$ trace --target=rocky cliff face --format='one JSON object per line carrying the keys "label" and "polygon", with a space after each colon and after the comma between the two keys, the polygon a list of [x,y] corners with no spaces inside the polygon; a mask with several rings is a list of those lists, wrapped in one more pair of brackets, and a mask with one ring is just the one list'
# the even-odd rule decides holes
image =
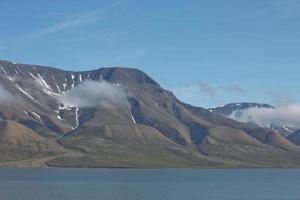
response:
{"label": "rocky cliff face", "polygon": [[243,167],[247,166],[258,167],[291,167],[300,165],[300,148],[272,129],[260,127],[254,124],[247,124],[235,121],[219,114],[199,107],[195,107],[181,102],[169,91],[165,90],[156,82],[140,70],[127,68],[102,68],[95,70],[80,72],[65,71],[49,67],[30,65],[16,64],[0,60],[0,93],[3,97],[0,101],[0,115],[1,119],[0,134],[0,165],[22,165],[28,161],[37,165],[85,167]]}

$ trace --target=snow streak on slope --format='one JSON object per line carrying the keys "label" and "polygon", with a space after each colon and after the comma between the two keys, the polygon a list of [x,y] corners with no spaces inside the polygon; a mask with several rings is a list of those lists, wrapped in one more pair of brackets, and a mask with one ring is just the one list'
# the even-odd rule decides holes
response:
{"label": "snow streak on slope", "polygon": [[76,107],[75,115],[76,125],[74,128],[74,129],[78,128],[80,124],[79,123],[79,109],[80,108]]}
{"label": "snow streak on slope", "polygon": [[136,121],[133,115],[132,114],[131,112],[131,117],[134,124],[136,124]]}
{"label": "snow streak on slope", "polygon": [[23,94],[31,99],[36,102],[37,102],[31,95],[24,90],[17,84],[16,85],[16,86]]}

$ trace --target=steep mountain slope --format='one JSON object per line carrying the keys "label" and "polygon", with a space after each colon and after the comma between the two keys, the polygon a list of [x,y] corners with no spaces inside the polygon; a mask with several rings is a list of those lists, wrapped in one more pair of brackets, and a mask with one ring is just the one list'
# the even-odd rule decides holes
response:
{"label": "steep mountain slope", "polygon": [[38,135],[30,129],[16,122],[10,121],[0,121],[0,151],[1,153],[0,162],[9,161],[15,161],[25,159],[39,158],[44,157],[51,156],[59,154],[63,152],[63,148],[53,141],[44,139]]}
{"label": "steep mountain slope", "polygon": [[[260,127],[254,124],[241,123],[205,109],[182,103],[169,91],[165,90],[156,82],[143,72],[137,69],[113,67],[81,72],[75,72],[65,71],[49,67],[31,65],[17,64],[5,61],[0,61],[0,87],[14,97],[0,101],[0,116],[3,123],[15,123],[17,127],[25,127],[26,130],[19,128],[24,136],[29,136],[25,143],[34,143],[52,153],[40,153],[40,157],[51,155],[52,159],[45,160],[45,164],[50,166],[103,167],[248,167],[294,167],[300,165],[300,148],[272,129]],[[15,158],[22,161],[33,157],[20,156],[24,146],[18,144]],[[15,129],[9,129],[4,132],[1,128],[0,133],[14,137]],[[54,145],[45,148],[45,141]],[[1,145],[11,145],[5,139]],[[5,150],[0,150],[0,157],[5,154]]]}
{"label": "steep mountain slope", "polygon": [[256,120],[253,116],[250,116],[247,112],[248,109],[261,109],[259,108],[266,109],[274,109],[274,107],[270,105],[266,104],[252,103],[231,103],[223,106],[209,109],[210,112],[214,112],[238,121],[252,123],[254,123],[262,127],[265,127],[270,128],[280,133],[284,136],[287,137],[297,130],[298,128],[291,127],[284,125],[280,125],[280,126],[272,124],[262,124]]}

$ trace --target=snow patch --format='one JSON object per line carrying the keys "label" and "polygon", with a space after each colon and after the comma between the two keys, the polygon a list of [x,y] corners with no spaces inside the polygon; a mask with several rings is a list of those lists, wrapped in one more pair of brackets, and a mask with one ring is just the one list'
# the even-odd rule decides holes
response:
{"label": "snow patch", "polygon": [[33,97],[24,90],[17,84],[16,85],[17,89],[18,89],[25,95],[31,99],[35,101],[36,101]]}
{"label": "snow patch", "polygon": [[3,66],[1,66],[2,70],[3,70],[4,74],[8,74],[7,73]]}
{"label": "snow patch", "polygon": [[74,128],[75,129],[79,127],[79,109],[80,108],[76,107],[75,115],[76,125]]}
{"label": "snow patch", "polygon": [[59,93],[61,93],[61,90],[59,86],[55,83],[55,85]]}
{"label": "snow patch", "polygon": [[291,133],[295,132],[293,131],[288,128],[284,126],[283,125],[283,129],[290,133]]}
{"label": "snow patch", "polygon": [[136,121],[133,115],[131,113],[131,117],[134,124],[136,124]]}
{"label": "snow patch", "polygon": [[112,85],[119,87],[123,86],[122,85],[121,83],[113,83]]}
{"label": "snow patch", "polygon": [[20,76],[19,71],[18,73],[17,69],[14,70],[17,75]]}
{"label": "snow patch", "polygon": [[29,74],[29,75],[36,80],[37,78],[38,77],[34,76],[30,71]]}
{"label": "snow patch", "polygon": [[48,85],[46,81],[44,79],[39,73],[38,75],[38,79],[40,84],[44,87],[49,90],[51,90],[53,89],[49,86],[51,85]]}
{"label": "snow patch", "polygon": [[67,83],[63,83],[63,90],[66,90],[67,86]]}
{"label": "snow patch", "polygon": [[40,114],[39,116],[36,112],[32,112],[33,115],[40,120],[41,119]]}
{"label": "snow patch", "polygon": [[6,78],[12,82],[14,82],[16,80],[12,77],[8,76]]}
{"label": "snow patch", "polygon": [[[75,112],[75,119],[76,123],[75,127],[73,127],[69,125],[73,130],[74,130],[79,127],[79,108],[77,106],[70,104],[66,104],[68,105],[59,106],[58,114],[61,109],[62,110],[71,110],[75,108],[76,109]],[[62,118],[61,118],[59,114],[58,115],[57,118],[61,120],[66,120]]]}
{"label": "snow patch", "polygon": [[58,94],[53,91],[50,85],[48,85],[44,78],[39,74],[38,75],[37,73],[38,77],[36,80],[42,87],[44,92],[50,96],[58,96]]}

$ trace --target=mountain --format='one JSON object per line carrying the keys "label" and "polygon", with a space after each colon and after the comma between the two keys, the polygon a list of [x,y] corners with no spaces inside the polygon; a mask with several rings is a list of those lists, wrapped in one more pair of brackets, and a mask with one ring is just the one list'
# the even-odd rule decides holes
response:
{"label": "mountain", "polygon": [[154,80],[146,74],[138,69],[115,67],[78,72],[72,71],[66,71],[50,67],[12,63],[7,61],[0,61],[0,166],[44,166],[67,167],[116,167],[120,168],[183,167],[205,168],[218,167],[300,167],[300,147],[296,145],[272,129],[263,127],[253,124],[239,122],[200,107],[196,107],[179,101],[172,92],[165,90]]}
{"label": "mountain", "polygon": [[239,111],[251,108],[275,108],[272,106],[267,104],[253,103],[249,103],[243,102],[245,103],[233,103],[227,104],[223,106],[218,107],[209,109],[211,113],[212,112],[216,112],[226,116],[234,115],[238,114],[237,111]]}
{"label": "mountain", "polygon": [[249,103],[243,102],[245,103],[234,103],[226,104],[226,105],[214,108],[210,108],[209,111],[215,113],[228,117],[232,119],[246,123],[253,123],[257,125],[262,127],[266,127],[274,130],[286,137],[290,136],[293,133],[300,128],[291,127],[286,125],[280,125],[280,126],[273,124],[262,123],[256,120],[255,117],[251,116],[252,115],[246,112],[250,109],[273,109],[276,107],[267,104],[253,103]]}

